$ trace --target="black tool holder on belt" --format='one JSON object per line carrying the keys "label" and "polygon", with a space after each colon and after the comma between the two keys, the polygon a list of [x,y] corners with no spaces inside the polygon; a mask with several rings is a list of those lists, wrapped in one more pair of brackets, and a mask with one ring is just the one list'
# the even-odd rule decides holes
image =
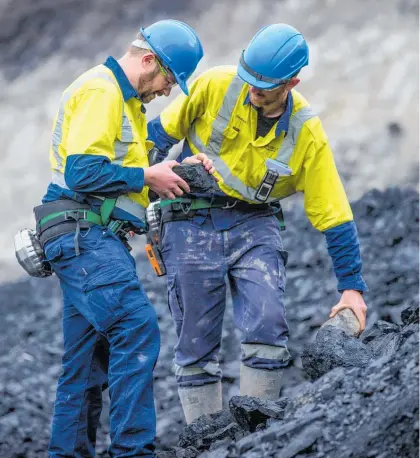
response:
{"label": "black tool holder on belt", "polygon": [[243,213],[251,213],[260,212],[265,215],[272,215],[276,216],[279,222],[281,230],[285,230],[284,219],[282,209],[280,203],[276,202],[269,204],[252,204],[228,197],[218,197],[207,198],[178,198],[172,203],[167,203],[170,201],[164,201],[162,208],[162,222],[187,220],[192,219],[199,211],[201,215],[205,212],[209,213],[211,208],[216,208],[229,211],[234,209]]}
{"label": "black tool holder on belt", "polygon": [[[91,210],[89,205],[80,203],[69,199],[63,199],[47,203],[34,208],[34,212],[36,223],[36,232],[42,247],[43,248],[48,241],[58,236],[70,233],[77,230],[90,228],[94,223],[86,220],[86,212]],[[50,220],[41,226],[40,222],[51,214],[65,212],[65,213]]]}

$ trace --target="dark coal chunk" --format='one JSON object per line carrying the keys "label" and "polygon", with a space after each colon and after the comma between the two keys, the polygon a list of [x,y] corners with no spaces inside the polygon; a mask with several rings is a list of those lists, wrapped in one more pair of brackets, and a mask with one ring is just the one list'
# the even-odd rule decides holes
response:
{"label": "dark coal chunk", "polygon": [[378,321],[365,335],[362,341],[369,346],[374,356],[383,356],[392,354],[398,350],[404,339],[404,336],[401,332],[401,327],[395,324],[382,321]]}
{"label": "dark coal chunk", "polygon": [[182,164],[178,166],[175,166],[172,170],[185,181],[187,182],[190,187],[191,193],[204,193],[213,194],[220,191],[217,185],[217,183],[213,175],[210,175],[206,170],[202,164]]}
{"label": "dark coal chunk", "polygon": [[227,409],[210,415],[206,415],[199,418],[186,427],[180,436],[178,445],[181,447],[194,446],[201,446],[205,440],[205,438],[214,434],[230,425],[234,420],[229,410]]}
{"label": "dark coal chunk", "polygon": [[381,337],[385,334],[400,332],[400,327],[395,324],[383,321],[379,321],[374,324],[372,328],[363,335],[362,342],[364,343],[368,343],[377,338]]}
{"label": "dark coal chunk", "polygon": [[218,430],[215,433],[209,434],[201,439],[199,442],[199,448],[211,448],[212,444],[219,442],[224,442],[228,440],[232,441],[238,439],[238,437],[242,437],[243,435],[241,428],[236,422],[232,422],[225,427]]}
{"label": "dark coal chunk", "polygon": [[287,399],[285,398],[276,401],[264,400],[257,398],[245,396],[233,396],[229,402],[229,407],[232,414],[238,424],[246,431],[254,432],[260,424],[265,425],[269,418],[279,419],[283,418],[285,408],[287,404]]}
{"label": "dark coal chunk", "polygon": [[198,457],[200,453],[196,448],[190,446],[186,448],[185,449],[180,447],[172,447],[171,450],[166,451],[157,453],[156,458],[194,458]]}
{"label": "dark coal chunk", "polygon": [[339,366],[346,367],[364,367],[368,365],[373,356],[372,350],[358,339],[349,336],[339,329],[331,326],[327,326],[319,330],[314,343],[306,345],[301,357],[304,370],[308,374],[311,379],[315,379],[323,375],[334,368]]}
{"label": "dark coal chunk", "polygon": [[164,451],[156,454],[156,458],[177,458],[176,456],[176,452],[173,450],[169,451]]}
{"label": "dark coal chunk", "polygon": [[219,440],[215,440],[210,446],[209,450],[215,450],[222,447],[227,447],[233,443],[232,439],[230,437],[226,437],[226,438]]}
{"label": "dark coal chunk", "polygon": [[311,451],[310,449],[317,440],[323,436],[323,426],[321,422],[316,422],[309,425],[304,428],[296,434],[286,440],[283,447],[278,447],[279,453],[277,454],[283,458],[293,458],[301,452],[307,453]]}
{"label": "dark coal chunk", "polygon": [[419,323],[419,306],[418,304],[410,307],[404,310],[401,314],[401,319],[404,325]]}

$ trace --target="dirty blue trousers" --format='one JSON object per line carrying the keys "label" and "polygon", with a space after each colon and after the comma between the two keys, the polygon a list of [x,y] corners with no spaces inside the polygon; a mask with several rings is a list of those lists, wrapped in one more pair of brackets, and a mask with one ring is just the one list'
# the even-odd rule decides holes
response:
{"label": "dirty blue trousers", "polygon": [[75,255],[74,233],[61,236],[47,243],[45,247],[45,253],[60,281],[63,295],[63,326],[64,342],[63,369],[58,383],[49,449],[49,457],[95,457],[96,432],[102,407],[102,391],[109,386],[110,402],[110,428],[111,444],[108,451],[111,457],[154,457],[155,415],[152,372],[159,353],[160,339],[156,314],[136,275],[135,261],[118,237],[106,228],[99,226],[81,231],[79,238],[80,256]]}
{"label": "dirty blue trousers", "polygon": [[162,254],[167,270],[168,299],[178,338],[174,357],[177,384],[184,387],[212,383],[220,380],[222,374],[218,362],[218,353],[221,343],[223,318],[226,302],[226,276],[229,282],[232,298],[235,325],[242,331],[241,350],[243,364],[254,368],[277,370],[287,365],[290,358],[287,348],[288,328],[285,316],[284,300],[285,284],[285,265],[287,258],[280,235],[280,226],[276,217],[272,215],[249,218],[225,230],[216,230],[211,218],[170,221],[164,224],[162,232]]}

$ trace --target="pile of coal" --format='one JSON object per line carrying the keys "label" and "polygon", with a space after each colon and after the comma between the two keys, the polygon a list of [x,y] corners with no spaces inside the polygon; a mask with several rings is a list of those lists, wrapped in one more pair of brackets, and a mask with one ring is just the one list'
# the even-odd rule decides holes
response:
{"label": "pile of coal", "polygon": [[[275,401],[266,401],[255,398],[236,396],[231,398],[228,409],[212,415],[201,417],[186,428],[181,435],[178,446],[158,454],[158,458],[201,458],[272,457],[283,458],[348,457],[356,458],[417,457],[419,452],[418,395],[418,352],[419,306],[404,310],[401,326],[380,322],[360,341],[333,327],[322,328],[319,334],[320,340],[308,346],[307,351],[311,356],[310,372],[312,377],[326,373],[313,383],[302,384],[293,398],[282,397]],[[329,373],[325,369],[325,354],[333,357]],[[337,358],[339,345],[342,349],[341,358]]]}
{"label": "pile of coal", "polygon": [[[137,258],[138,274],[157,312],[162,336],[161,354],[154,373],[157,420],[157,450],[170,456],[194,456],[200,451],[228,456],[262,457],[267,456],[343,456],[366,456],[379,457],[414,456],[417,435],[418,349],[415,344],[418,295],[418,193],[410,189],[390,188],[382,192],[373,190],[352,205],[359,232],[365,279],[371,290],[365,294],[368,311],[367,329],[357,341],[319,330],[339,298],[323,235],[311,227],[299,202],[285,212],[287,230],[283,232],[284,245],[289,254],[286,297],[287,317],[290,328],[289,349],[292,355],[290,366],[285,369],[283,387],[276,405],[238,398],[240,335],[234,327],[230,303],[226,312],[220,360],[223,371],[224,406],[231,405],[219,422],[204,420],[200,435],[194,433],[195,424],[186,430],[173,370],[173,348],[176,342],[174,326],[168,309],[165,278],[156,278],[141,248]],[[0,347],[0,457],[16,458],[46,457],[56,383],[61,371],[62,340],[61,327],[61,293],[57,280],[54,276],[47,279],[24,278],[20,281],[0,286]],[[97,457],[104,457],[109,443],[107,409],[109,402],[105,392],[105,405],[97,440]],[[332,338],[340,339],[346,351],[344,355],[330,344]]]}

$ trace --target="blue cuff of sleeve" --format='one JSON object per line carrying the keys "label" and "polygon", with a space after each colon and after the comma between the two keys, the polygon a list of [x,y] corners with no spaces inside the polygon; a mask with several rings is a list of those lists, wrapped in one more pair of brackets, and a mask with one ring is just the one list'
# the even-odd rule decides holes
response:
{"label": "blue cuff of sleeve", "polygon": [[138,193],[142,191],[144,186],[144,169],[135,167],[128,167],[124,169],[126,173],[127,187],[130,191],[130,192],[134,192]]}
{"label": "blue cuff of sleeve", "polygon": [[340,293],[341,293],[345,290],[354,290],[362,292],[364,292],[368,291],[368,287],[361,275],[355,275],[352,277],[348,277],[339,281],[338,284],[337,288]]}
{"label": "blue cuff of sleeve", "polygon": [[341,292],[347,289],[352,289],[360,291],[367,291],[368,288],[361,275],[362,263],[360,252],[359,242],[356,225],[352,220],[325,231],[324,234],[326,238],[327,246],[329,254],[332,260],[335,274],[338,281],[338,285],[337,289]]}
{"label": "blue cuff of sleeve", "polygon": [[174,145],[181,141],[167,134],[163,127],[161,123],[160,115],[149,122],[147,126],[148,135],[148,139],[154,142],[156,147],[163,152],[166,152]]}

